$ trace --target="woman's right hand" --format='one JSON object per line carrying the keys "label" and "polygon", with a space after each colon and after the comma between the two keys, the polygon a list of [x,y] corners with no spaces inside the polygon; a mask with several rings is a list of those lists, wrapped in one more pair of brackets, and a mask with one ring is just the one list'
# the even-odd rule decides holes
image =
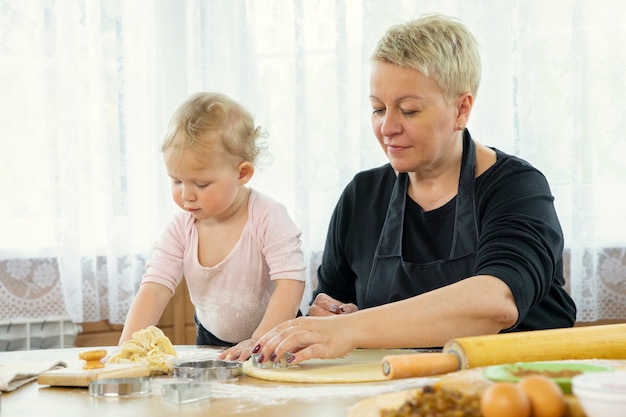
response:
{"label": "woman's right hand", "polygon": [[319,293],[316,297],[308,312],[308,316],[330,316],[340,314],[346,314],[358,311],[358,307],[354,304],[350,303],[345,304],[331,297],[324,293]]}
{"label": "woman's right hand", "polygon": [[316,358],[327,359],[340,357],[345,355],[355,348],[354,331],[360,327],[345,321],[350,321],[354,316],[343,315],[334,315],[323,317],[299,317],[282,323],[260,338],[252,353],[260,355],[258,362],[275,361],[288,354],[287,362],[294,365],[306,360]]}

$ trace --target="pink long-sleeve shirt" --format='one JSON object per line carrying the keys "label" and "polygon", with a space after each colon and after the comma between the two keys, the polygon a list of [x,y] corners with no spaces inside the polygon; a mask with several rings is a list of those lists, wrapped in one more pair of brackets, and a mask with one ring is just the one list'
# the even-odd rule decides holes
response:
{"label": "pink long-sleeve shirt", "polygon": [[163,285],[173,292],[184,276],[197,317],[203,326],[221,340],[235,343],[250,338],[262,319],[274,287],[273,280],[286,279],[305,281],[305,267],[299,229],[291,219],[283,205],[252,189],[248,204],[248,220],[243,229],[240,239],[229,254],[215,266],[205,267],[200,264],[198,258],[198,233],[193,216],[186,212],[176,213],[156,244],[151,258],[147,263],[147,269],[141,283],[151,282]]}

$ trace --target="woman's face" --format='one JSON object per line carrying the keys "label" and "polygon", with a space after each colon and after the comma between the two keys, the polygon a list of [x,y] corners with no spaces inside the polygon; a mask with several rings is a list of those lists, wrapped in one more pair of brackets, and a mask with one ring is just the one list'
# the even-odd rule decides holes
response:
{"label": "woman's face", "polygon": [[416,172],[427,176],[446,166],[446,162],[457,157],[453,151],[458,151],[460,141],[456,140],[459,133],[457,119],[458,113],[456,103],[448,103],[437,83],[416,70],[382,62],[374,61],[370,82],[370,98],[372,109],[372,127],[375,135],[394,169],[399,172]]}

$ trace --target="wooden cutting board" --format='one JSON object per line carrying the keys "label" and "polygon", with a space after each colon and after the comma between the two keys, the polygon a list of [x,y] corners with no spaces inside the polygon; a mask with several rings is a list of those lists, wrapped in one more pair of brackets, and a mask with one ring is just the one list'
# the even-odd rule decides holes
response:
{"label": "wooden cutting board", "polygon": [[88,387],[90,381],[98,379],[113,378],[142,377],[149,376],[150,372],[148,367],[134,364],[107,364],[104,368],[86,370],[79,366],[73,366],[44,372],[39,375],[37,380],[39,385],[82,387]]}

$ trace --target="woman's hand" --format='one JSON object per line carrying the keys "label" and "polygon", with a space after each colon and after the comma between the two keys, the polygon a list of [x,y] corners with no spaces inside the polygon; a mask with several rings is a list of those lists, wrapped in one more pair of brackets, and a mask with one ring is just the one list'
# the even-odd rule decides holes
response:
{"label": "woman's hand", "polygon": [[358,311],[358,307],[354,304],[349,303],[345,304],[331,297],[324,293],[319,293],[316,297],[308,312],[308,316],[327,316],[350,313]]}
{"label": "woman's hand", "polygon": [[276,361],[288,353],[290,354],[287,360],[289,364],[296,364],[308,359],[317,358],[327,359],[344,356],[355,348],[351,325],[345,319],[352,318],[347,315],[335,315],[324,317],[301,317],[282,323],[260,338],[252,353],[260,353],[259,362]]}
{"label": "woman's hand", "polygon": [[218,356],[217,360],[240,361],[246,361],[251,355],[252,349],[256,344],[253,339],[248,339],[241,342],[234,346],[227,349]]}

